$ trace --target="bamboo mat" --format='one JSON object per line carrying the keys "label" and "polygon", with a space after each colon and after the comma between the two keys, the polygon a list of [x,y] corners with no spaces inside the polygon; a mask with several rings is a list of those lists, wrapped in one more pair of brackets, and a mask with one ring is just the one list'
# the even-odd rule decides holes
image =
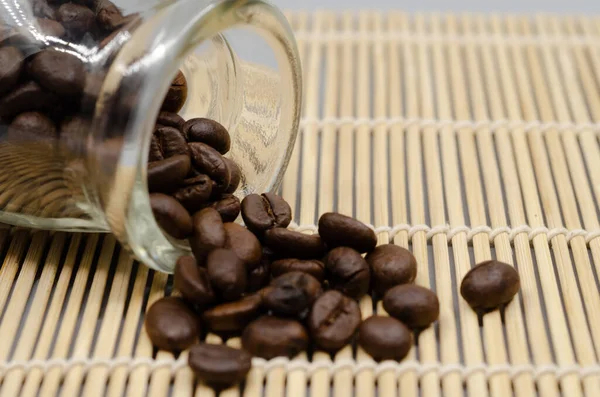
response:
{"label": "bamboo mat", "polygon": [[[420,263],[417,283],[435,289],[441,302],[440,322],[420,334],[417,345],[403,363],[373,363],[361,349],[347,347],[333,357],[317,351],[291,359],[257,360],[244,388],[233,388],[220,393],[224,397],[422,396],[519,397],[541,396],[596,397],[600,395],[600,229],[598,213],[600,201],[600,17],[442,15],[410,15],[392,12],[338,15],[329,13],[288,15],[297,34],[304,65],[306,90],[302,131],[282,189],[294,209],[300,230],[314,231],[318,214],[336,209],[375,226],[381,243],[392,242],[411,249]],[[166,352],[155,354],[142,326],[144,308],[172,289],[167,275],[153,273],[121,251],[112,236],[19,231],[0,229],[0,396],[213,396],[215,392],[195,380],[185,364],[186,352],[177,358]],[[476,316],[456,292],[463,276],[475,263],[494,257],[518,267],[523,289],[502,317],[497,311],[484,316],[481,327]],[[367,297],[360,302],[364,317],[383,310],[380,304]],[[222,342],[214,335],[208,336],[212,343]],[[237,347],[239,338],[226,342]]]}

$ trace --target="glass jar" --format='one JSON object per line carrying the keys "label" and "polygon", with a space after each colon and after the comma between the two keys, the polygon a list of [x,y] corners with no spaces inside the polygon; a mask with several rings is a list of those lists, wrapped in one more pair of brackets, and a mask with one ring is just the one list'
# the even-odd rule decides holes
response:
{"label": "glass jar", "polygon": [[[156,119],[174,77],[181,71],[187,80],[187,100],[179,113],[183,118],[204,117],[219,121],[231,134],[231,150],[226,156],[236,161],[244,174],[236,194],[239,198],[253,192],[272,191],[278,187],[292,151],[298,128],[301,97],[301,73],[299,57],[292,33],[284,17],[274,6],[259,0],[186,0],[134,3],[130,0],[112,3],[106,0],[78,0],[73,4],[60,0],[0,0],[0,222],[20,226],[66,231],[111,232],[144,263],[157,270],[171,272],[177,257],[189,251],[188,243],[173,239],[161,232],[151,211],[147,183],[148,152]],[[79,58],[81,65],[73,69],[36,55],[49,49]],[[53,78],[49,79],[46,70],[50,70]]]}

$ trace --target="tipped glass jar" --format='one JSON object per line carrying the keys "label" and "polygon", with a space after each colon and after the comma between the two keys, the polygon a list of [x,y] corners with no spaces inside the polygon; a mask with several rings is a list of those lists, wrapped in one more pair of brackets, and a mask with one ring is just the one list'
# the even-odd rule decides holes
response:
{"label": "tipped glass jar", "polygon": [[[275,190],[279,184],[292,151],[298,129],[301,98],[301,71],[297,49],[290,29],[281,13],[270,4],[257,0],[177,0],[131,5],[129,1],[83,0],[71,3],[60,0],[19,0],[12,2],[0,1],[0,222],[19,226],[68,231],[111,232],[144,263],[157,270],[172,271],[177,257],[190,250],[187,242],[174,239],[161,231],[151,211],[148,189],[147,172],[150,145],[159,112],[168,108],[186,119],[204,117],[220,122],[231,133],[231,148],[225,156],[237,163],[242,172],[241,182],[235,194],[242,197],[250,193]],[[187,89],[177,93],[182,71]],[[169,104],[173,92],[181,102],[175,105]]]}

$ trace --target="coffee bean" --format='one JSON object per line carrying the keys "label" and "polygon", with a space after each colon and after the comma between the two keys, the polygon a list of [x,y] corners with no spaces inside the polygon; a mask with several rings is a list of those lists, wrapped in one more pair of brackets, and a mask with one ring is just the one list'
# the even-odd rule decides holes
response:
{"label": "coffee bean", "polygon": [[211,207],[217,210],[220,214],[224,222],[234,222],[240,214],[241,209],[241,205],[240,201],[236,196],[232,195],[224,195],[222,199],[211,204]]}
{"label": "coffee bean", "polygon": [[197,306],[203,308],[211,304],[215,299],[208,277],[206,269],[199,267],[196,259],[190,256],[181,256],[177,262],[174,271],[174,286],[189,303]]}
{"label": "coffee bean", "polygon": [[80,39],[87,33],[95,29],[95,13],[87,7],[72,3],[66,3],[61,5],[57,13],[57,19],[65,28],[70,36],[76,39]]}
{"label": "coffee bean", "polygon": [[241,382],[245,379],[252,366],[252,356],[246,350],[233,348],[225,345],[221,345],[201,343],[193,346],[190,350],[188,362],[189,365],[199,379],[210,385],[220,389],[233,384]]}
{"label": "coffee bean", "polygon": [[160,112],[156,121],[156,123],[163,126],[172,127],[178,129],[181,133],[183,130],[183,126],[185,121],[182,117],[175,113],[165,112]]}
{"label": "coffee bean", "polygon": [[389,289],[400,284],[412,283],[416,277],[417,271],[417,263],[415,258],[410,251],[393,244],[385,244],[377,247],[364,258],[371,267],[372,281],[372,288],[382,296]]}
{"label": "coffee bean", "polygon": [[177,155],[166,159],[149,163],[147,169],[147,175],[148,187],[150,192],[157,192],[168,193],[174,191],[178,186],[182,184],[191,167],[190,157],[186,155]]}
{"label": "coffee bean", "polygon": [[185,77],[180,70],[177,75],[173,81],[167,93],[161,108],[162,111],[177,113],[183,106],[187,100],[188,90],[187,82]]}
{"label": "coffee bean", "polygon": [[325,293],[318,298],[313,305],[308,320],[308,325],[311,337],[318,347],[327,351],[336,351],[347,345],[354,335],[361,322],[361,312],[357,302],[337,291],[332,290]]}
{"label": "coffee bean", "polygon": [[230,181],[228,187],[224,191],[224,193],[229,194],[236,192],[238,188],[241,181],[241,171],[239,167],[236,162],[228,158],[224,158],[224,159],[229,170],[230,176]]}
{"label": "coffee bean", "polygon": [[225,303],[216,306],[204,312],[202,316],[204,322],[210,331],[217,333],[230,333],[242,331],[249,323],[260,315],[262,303],[262,297],[258,294],[254,294],[245,297],[238,301]]}
{"label": "coffee bean", "polygon": [[195,257],[202,263],[208,254],[215,249],[224,247],[226,242],[227,236],[223,223],[220,216],[217,211],[211,208],[206,208],[193,215],[193,234],[189,241]]}
{"label": "coffee bean", "polygon": [[229,133],[221,124],[214,120],[203,118],[195,118],[187,121],[183,127],[183,131],[189,142],[200,142],[209,145],[220,153],[225,154],[230,150],[231,140]]}
{"label": "coffee bean", "polygon": [[79,96],[83,91],[86,81],[86,72],[83,62],[75,56],[65,52],[50,50],[44,50],[34,56],[29,65],[29,73],[40,85],[50,91],[62,96]]}
{"label": "coffee bean", "polygon": [[305,328],[301,323],[295,320],[264,316],[249,324],[244,331],[242,337],[242,344],[245,349],[249,351],[252,355],[266,359],[271,359],[280,356],[292,358],[308,347],[309,338]]}
{"label": "coffee bean", "polygon": [[154,131],[153,138],[156,142],[155,144],[158,149],[158,153],[153,152],[156,149],[152,149],[151,153],[158,157],[162,155],[162,158],[168,158],[177,155],[189,155],[190,152],[184,137],[178,129],[166,126],[161,126]]}
{"label": "coffee bean", "polygon": [[60,100],[56,95],[45,90],[35,82],[30,81],[20,85],[0,99],[0,118],[3,117],[9,118],[25,112],[40,111],[52,111],[60,104]]}
{"label": "coffee bean", "polygon": [[462,281],[460,290],[463,297],[475,311],[485,311],[494,309],[505,305],[510,302],[520,289],[520,279],[516,270],[511,266],[505,263],[494,260],[490,260],[481,263],[472,268],[465,276]]}
{"label": "coffee bean", "polygon": [[342,246],[350,247],[361,253],[369,252],[374,249],[377,243],[377,238],[375,234],[371,229],[361,222],[353,218],[337,213],[325,213],[319,220],[319,234],[329,249]]}
{"label": "coffee bean", "polygon": [[254,234],[253,234],[245,228],[235,223],[225,223],[224,225],[227,236],[225,247],[231,250],[245,263],[248,270],[252,270],[259,265],[262,257],[262,249],[260,243]]}
{"label": "coffee bean", "polygon": [[403,285],[398,285],[388,290],[383,297],[383,307],[389,315],[399,320],[410,328],[418,329],[427,327],[439,317],[439,301],[435,293],[430,290],[414,284],[405,284]]}
{"label": "coffee bean", "polygon": [[66,32],[65,28],[58,22],[54,20],[45,18],[38,18],[37,22],[40,28],[41,33],[45,35],[54,37],[55,38],[61,38],[65,36]]}
{"label": "coffee bean", "polygon": [[54,9],[48,4],[47,0],[31,0],[32,10],[35,16],[42,18],[56,19],[56,13]]}
{"label": "coffee bean", "polygon": [[275,254],[281,258],[316,259],[322,258],[326,251],[321,239],[318,235],[310,235],[282,228],[274,228],[266,231],[264,237],[264,244],[276,253]]}
{"label": "coffee bean", "polygon": [[297,272],[293,271],[282,275],[271,281],[270,288],[267,293],[263,296],[264,300],[263,304],[268,309],[279,315],[289,316],[294,315],[298,316],[311,307],[314,302],[322,292],[321,285],[319,281],[307,273]]}
{"label": "coffee bean", "polygon": [[294,271],[297,271],[309,274],[317,279],[321,284],[324,280],[325,276],[325,268],[323,262],[316,260],[304,260],[289,258],[287,259],[278,260],[272,263],[271,268],[271,272],[274,277],[280,276],[280,275]]}
{"label": "coffee bean", "polygon": [[173,195],[190,213],[194,213],[204,207],[208,202],[212,192],[212,182],[208,176],[202,174],[195,177],[186,179],[183,182],[182,186]]}
{"label": "coffee bean", "polygon": [[19,50],[15,47],[8,46],[6,47],[0,48],[0,95],[7,93],[17,85],[20,76],[23,68],[23,56]]}
{"label": "coffee bean", "polygon": [[57,129],[52,120],[43,114],[38,112],[27,112],[19,115],[13,120],[8,129],[8,139],[13,142],[20,141],[42,141],[51,142],[55,141],[58,137]]}
{"label": "coffee bean", "polygon": [[227,249],[216,249],[208,254],[206,261],[209,279],[214,290],[224,301],[234,301],[240,298],[246,289],[247,278],[246,277],[246,268],[243,261],[232,251]]}
{"label": "coffee bean", "polygon": [[245,223],[249,230],[260,236],[265,231],[274,227],[280,227],[284,228],[288,226],[291,221],[291,208],[288,203],[279,196],[271,193],[266,193],[261,195],[251,194],[245,197],[241,204],[241,212]]}
{"label": "coffee bean", "polygon": [[145,317],[145,327],[149,337],[152,342],[157,348],[173,352],[183,351],[192,345],[197,342],[201,330],[199,322],[195,314],[188,306],[183,299],[175,297],[166,297],[155,302],[148,310]]}
{"label": "coffee bean", "polygon": [[262,260],[258,267],[252,270],[248,273],[247,284],[247,292],[256,292],[267,286],[270,280],[270,263],[266,261]]}
{"label": "coffee bean", "polygon": [[370,270],[368,264],[356,250],[346,247],[338,247],[329,252],[325,259],[325,266],[326,272],[331,288],[338,290],[347,295],[355,299],[359,299],[367,293],[369,289],[370,279]]}
{"label": "coffee bean", "polygon": [[412,343],[412,334],[408,328],[401,322],[391,317],[377,316],[372,316],[362,322],[359,328],[359,336],[358,341],[360,346],[376,361],[391,360],[402,360],[409,353]]}
{"label": "coffee bean", "polygon": [[124,23],[124,16],[115,4],[107,0],[98,0],[96,7],[96,19],[100,27],[105,30],[109,31],[113,31],[121,27]]}
{"label": "coffee bean", "polygon": [[160,193],[150,194],[150,204],[155,218],[159,226],[169,235],[177,239],[183,239],[189,236],[192,232],[192,220],[190,215],[180,203],[170,196]]}
{"label": "coffee bean", "polygon": [[193,142],[188,145],[191,151],[193,164],[196,170],[209,176],[212,180],[216,182],[219,187],[218,191],[222,192],[229,186],[230,180],[230,175],[229,170],[223,156],[217,151],[211,147],[205,144],[197,142]]}

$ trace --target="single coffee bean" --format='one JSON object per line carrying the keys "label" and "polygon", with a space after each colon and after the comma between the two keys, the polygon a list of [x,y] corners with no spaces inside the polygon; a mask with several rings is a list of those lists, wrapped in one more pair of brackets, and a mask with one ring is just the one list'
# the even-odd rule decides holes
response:
{"label": "single coffee bean", "polygon": [[223,156],[217,151],[211,147],[205,144],[197,142],[193,142],[188,145],[191,151],[193,164],[196,170],[209,176],[219,187],[218,191],[222,192],[229,186],[230,180],[230,175],[229,170]]}
{"label": "single coffee bean", "polygon": [[329,249],[341,246],[351,247],[361,253],[369,252],[374,249],[377,243],[377,238],[375,234],[371,229],[361,222],[353,218],[337,213],[325,213],[319,220],[318,228],[319,234]]}
{"label": "single coffee bean", "polygon": [[154,153],[155,148],[152,148],[151,153],[157,157],[162,155],[162,158],[168,158],[177,155],[189,155],[190,151],[184,137],[177,128],[166,126],[160,126],[154,131],[153,140],[156,140],[155,146],[158,148],[158,153]]}
{"label": "single coffee bean", "polygon": [[84,65],[82,61],[73,55],[66,52],[51,50],[44,50],[34,56],[29,65],[29,73],[40,85],[50,91],[62,96],[77,96],[82,93],[86,82],[86,73]]}
{"label": "single coffee bean", "polygon": [[189,307],[183,299],[175,297],[165,297],[155,302],[148,310],[145,317],[145,327],[149,337],[153,344],[160,349],[175,352],[183,351],[198,341],[198,335],[201,333],[200,324],[195,313]]}
{"label": "single coffee bean", "polygon": [[188,362],[190,367],[199,379],[210,385],[219,389],[241,382],[245,379],[251,368],[252,364],[252,357],[250,353],[242,349],[237,349],[224,345],[201,343],[193,346],[190,350]]}
{"label": "single coffee bean", "polygon": [[372,316],[362,322],[359,328],[359,336],[358,341],[360,346],[376,361],[391,360],[402,360],[408,353],[412,344],[412,333],[405,325],[395,318],[380,316]]}
{"label": "single coffee bean", "polygon": [[225,303],[216,306],[204,312],[202,316],[204,322],[210,331],[217,333],[229,333],[242,331],[249,323],[258,317],[261,312],[262,298],[259,294],[254,294],[245,297],[238,301]]}
{"label": "single coffee bean", "polygon": [[288,272],[297,271],[309,274],[317,279],[321,284],[325,278],[325,268],[324,263],[318,260],[303,260],[291,258],[274,261],[271,266],[271,272],[274,277],[277,277]]}
{"label": "single coffee bean", "polygon": [[184,239],[192,233],[192,220],[190,215],[180,203],[170,196],[160,193],[150,194],[150,204],[155,218],[159,226],[169,235],[177,239]]}
{"label": "single coffee bean", "polygon": [[49,5],[47,0],[32,0],[31,3],[33,12],[35,16],[42,18],[56,19],[56,13],[53,7]]}
{"label": "single coffee bean", "polygon": [[13,142],[18,141],[42,141],[51,142],[56,140],[58,136],[58,131],[53,121],[43,114],[38,112],[27,112],[19,115],[13,120],[8,129],[8,139]]}
{"label": "single coffee bean", "polygon": [[417,271],[417,263],[415,258],[410,251],[393,244],[386,244],[377,247],[371,252],[365,258],[371,269],[372,287],[378,294],[383,295],[386,291],[395,286],[401,284],[412,283],[416,277]]}
{"label": "single coffee bean", "polygon": [[435,293],[430,290],[414,284],[405,284],[403,285],[398,285],[388,290],[383,297],[383,307],[389,315],[399,320],[410,328],[417,329],[427,327],[439,317],[439,301]]}
{"label": "single coffee bean", "polygon": [[228,187],[224,191],[224,193],[229,194],[234,193],[238,188],[241,181],[241,170],[236,162],[228,158],[224,158],[225,161],[229,170],[230,176],[230,182]]}
{"label": "single coffee bean", "polygon": [[8,46],[6,47],[0,48],[0,96],[8,92],[16,86],[19,80],[23,67],[23,54],[15,47]]}
{"label": "single coffee bean", "polygon": [[462,281],[460,290],[463,297],[475,311],[483,311],[492,310],[505,305],[510,302],[520,289],[520,279],[516,270],[511,266],[505,263],[494,260],[490,260],[481,263],[472,268],[465,276]]}
{"label": "single coffee bean", "polygon": [[18,86],[0,99],[0,117],[4,117],[9,118],[25,112],[40,111],[51,111],[55,109],[59,106],[61,101],[55,94],[45,90],[38,84],[34,81],[30,81]]}
{"label": "single coffee bean", "polygon": [[244,331],[242,337],[242,344],[245,349],[249,351],[252,355],[266,359],[271,359],[280,356],[292,358],[308,347],[309,338],[305,328],[300,322],[290,319],[285,319],[274,317],[263,316],[249,324]]}
{"label": "single coffee bean", "polygon": [[37,18],[37,22],[40,28],[40,30],[44,35],[51,36],[57,38],[61,38],[65,36],[66,32],[65,28],[58,22],[54,20],[46,18]]}
{"label": "single coffee bean", "polygon": [[208,176],[201,174],[195,177],[188,178],[183,181],[182,186],[173,195],[190,213],[194,213],[205,206],[209,200],[212,190],[212,182]]}
{"label": "single coffee bean", "polygon": [[209,145],[220,153],[225,154],[230,150],[231,140],[229,133],[221,124],[214,120],[203,118],[195,118],[187,121],[183,127],[183,131],[189,142],[200,142]]}
{"label": "single coffee bean", "polygon": [[264,300],[263,304],[268,309],[279,315],[289,316],[294,315],[298,316],[311,307],[315,300],[321,295],[322,291],[320,282],[309,274],[293,271],[282,275],[271,281],[269,291],[263,296]]}
{"label": "single coffee bean", "polygon": [[220,214],[224,222],[234,222],[240,214],[241,208],[241,204],[239,198],[233,195],[224,195],[222,199],[211,204],[211,207],[217,210]]}
{"label": "single coffee bean", "polygon": [[206,208],[193,215],[193,235],[189,240],[191,248],[195,257],[202,263],[210,252],[215,249],[224,247],[226,242],[227,236],[222,220],[218,212],[211,208]]}
{"label": "single coffee bean", "polygon": [[327,351],[336,351],[347,345],[354,335],[361,322],[361,312],[357,302],[337,291],[333,290],[326,292],[317,299],[312,307],[308,320],[308,325],[312,339],[316,344],[320,348]]}
{"label": "single coffee bean", "polygon": [[310,235],[283,228],[274,228],[266,231],[264,237],[264,242],[278,257],[283,258],[314,259],[318,259],[322,258],[326,251],[323,243],[319,235]]}
{"label": "single coffee bean", "polygon": [[232,251],[227,249],[215,249],[207,255],[206,263],[209,279],[214,290],[224,301],[234,301],[240,298],[245,291],[247,281],[245,263]]}
{"label": "single coffee bean", "polygon": [[199,267],[196,259],[190,256],[181,256],[177,262],[174,271],[174,286],[189,303],[197,306],[203,308],[213,303],[215,297],[211,287],[206,269]]}
{"label": "single coffee bean", "polygon": [[182,132],[185,121],[183,118],[176,113],[164,112],[160,112],[156,121],[156,123],[163,126],[172,127],[177,129]]}
{"label": "single coffee bean", "polygon": [[270,278],[270,266],[269,262],[262,260],[259,266],[252,270],[248,273],[247,284],[247,292],[253,293],[260,290],[269,284]]}
{"label": "single coffee bean", "polygon": [[80,39],[87,33],[95,29],[95,13],[87,7],[78,4],[70,3],[66,3],[61,5],[57,12],[57,19],[65,28],[70,36],[76,39]]}
{"label": "single coffee bean", "polygon": [[98,0],[96,7],[96,19],[99,26],[103,29],[107,31],[113,31],[117,29],[123,25],[125,19],[123,15],[116,5],[110,1],[106,0]]}
{"label": "single coffee bean", "polygon": [[259,241],[254,234],[245,228],[235,223],[225,223],[224,225],[227,236],[225,247],[231,250],[245,263],[248,270],[253,270],[259,265],[262,257],[262,249]]}
{"label": "single coffee bean", "polygon": [[157,192],[168,193],[176,190],[178,186],[182,184],[191,167],[190,157],[186,155],[177,155],[166,159],[149,163],[147,169],[147,175],[148,187],[150,192]]}
{"label": "single coffee bean", "polygon": [[174,80],[173,80],[164,100],[161,109],[163,111],[169,112],[176,113],[182,108],[185,103],[187,99],[188,91],[187,81],[185,77],[180,70],[177,75]]}
{"label": "single coffee bean", "polygon": [[341,291],[342,293],[355,299],[359,299],[367,293],[369,289],[370,279],[370,270],[368,264],[360,254],[356,250],[346,247],[339,247],[330,251],[325,260],[325,266],[326,272],[331,288]]}
{"label": "single coffee bean", "polygon": [[291,208],[287,202],[280,196],[270,193],[266,193],[261,195],[251,194],[245,197],[241,204],[241,212],[245,223],[249,230],[260,236],[266,230],[276,227],[286,228],[291,221]]}

